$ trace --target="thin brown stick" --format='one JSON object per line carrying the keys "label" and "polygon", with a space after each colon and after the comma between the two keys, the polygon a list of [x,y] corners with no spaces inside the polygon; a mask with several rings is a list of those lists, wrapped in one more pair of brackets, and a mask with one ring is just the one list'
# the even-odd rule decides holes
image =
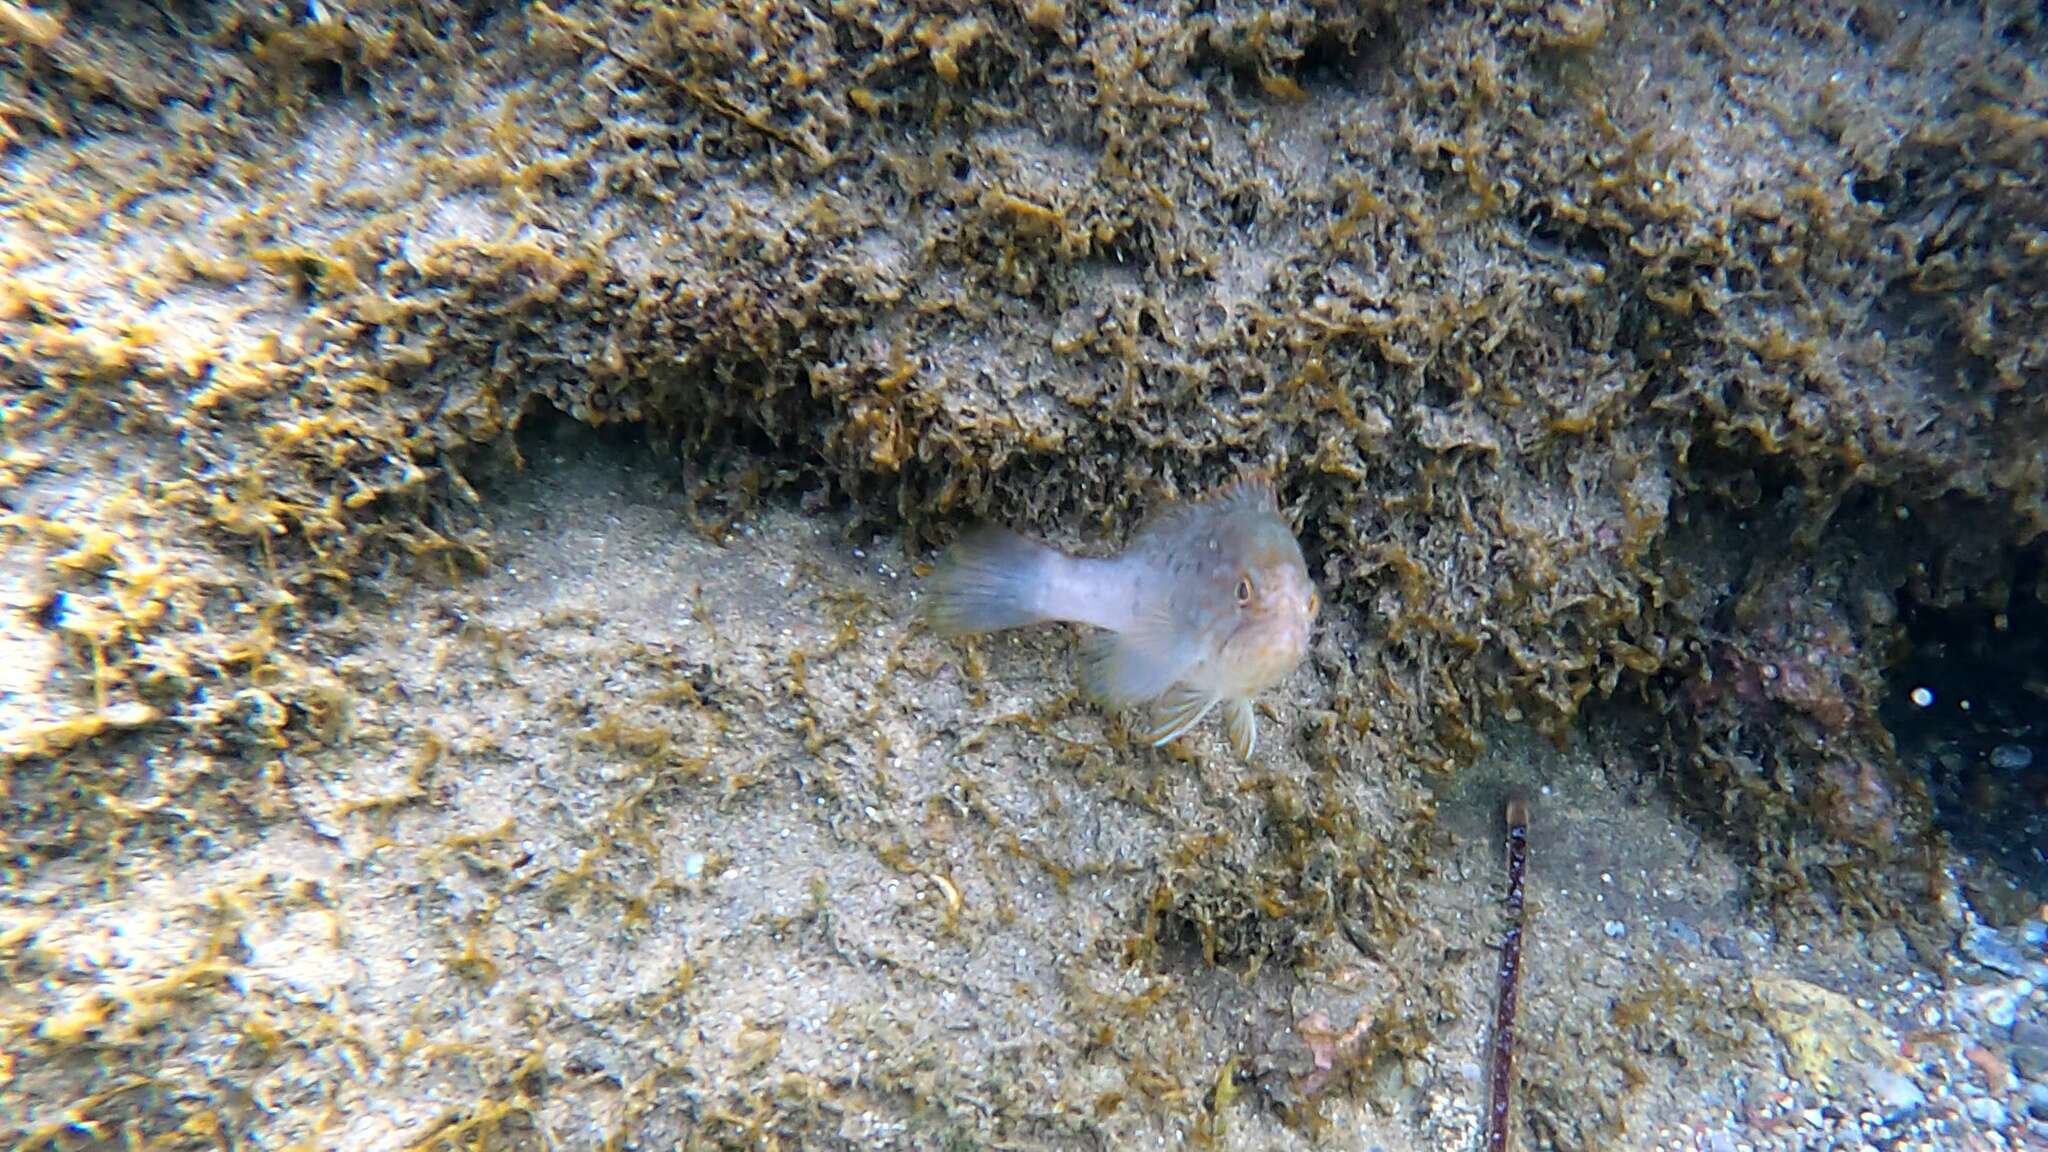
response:
{"label": "thin brown stick", "polygon": [[1490,1152],[1506,1152],[1511,1099],[1512,1067],[1523,923],[1524,875],[1527,853],[1527,803],[1520,795],[1509,798],[1506,807],[1508,862],[1508,924],[1503,942],[1498,973],[1498,993],[1491,1059],[1491,1093],[1487,1146]]}

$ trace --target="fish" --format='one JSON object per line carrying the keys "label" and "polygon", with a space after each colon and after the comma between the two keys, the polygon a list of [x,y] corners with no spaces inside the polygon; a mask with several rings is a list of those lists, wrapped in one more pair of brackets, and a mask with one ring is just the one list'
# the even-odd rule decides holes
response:
{"label": "fish", "polygon": [[1171,502],[1154,512],[1113,557],[1076,556],[1008,529],[983,522],[970,529],[938,560],[927,582],[921,608],[928,627],[941,637],[960,637],[1063,622],[1088,628],[1080,647],[1078,679],[1086,697],[1107,708],[1149,707],[1152,718],[1141,734],[1156,748],[1180,737],[1220,708],[1228,742],[1241,759],[1250,761],[1259,740],[1254,698],[1292,673],[1306,653],[1321,601],[1294,530],[1281,512],[1271,479],[1252,472],[1197,500]]}

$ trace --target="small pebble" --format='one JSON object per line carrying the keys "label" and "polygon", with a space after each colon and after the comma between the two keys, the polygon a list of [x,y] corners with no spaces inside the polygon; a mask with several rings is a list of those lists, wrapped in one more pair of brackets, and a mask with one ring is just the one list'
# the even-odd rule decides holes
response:
{"label": "small pebble", "polygon": [[1618,920],[1608,920],[1604,926],[1605,934],[1611,939],[1619,939],[1626,935],[1626,926]]}
{"label": "small pebble", "polygon": [[2033,761],[2033,753],[2027,746],[2015,744],[2004,744],[1993,748],[1989,755],[1990,764],[1995,768],[2002,770],[2019,770],[2027,768]]}
{"label": "small pebble", "polygon": [[1885,1111],[1884,1119],[1888,1123],[1895,1122],[1924,1106],[1926,1102],[1925,1092],[1908,1077],[1892,1069],[1879,1067],[1870,1073],[1866,1081]]}
{"label": "small pebble", "polygon": [[2013,989],[2001,986],[1991,986],[1966,990],[1961,993],[1962,1006],[2002,1033],[2012,1029],[2017,1018],[2018,996]]}
{"label": "small pebble", "polygon": [[1680,920],[1669,920],[1667,924],[1667,930],[1674,940],[1693,951],[1699,951],[1703,945],[1700,933],[1689,924]]}
{"label": "small pebble", "polygon": [[2012,1033],[2012,1059],[2019,1076],[2040,1085],[2048,1085],[2048,1025],[2034,1020],[2016,1023]]}
{"label": "small pebble", "polygon": [[2033,918],[2027,921],[2023,929],[2023,939],[2028,947],[2036,949],[2048,948],[2048,920]]}
{"label": "small pebble", "polygon": [[1961,941],[1962,951],[1971,959],[1979,964],[2009,975],[2024,975],[2027,967],[2025,959],[2015,945],[1995,929],[1980,923],[1966,930]]}
{"label": "small pebble", "polygon": [[2036,1083],[2029,1090],[2027,1107],[2029,1115],[2040,1121],[2048,1121],[2048,1083]]}
{"label": "small pebble", "polygon": [[703,853],[691,853],[683,860],[683,866],[686,876],[691,879],[697,879],[703,876],[707,866],[707,856]]}
{"label": "small pebble", "polygon": [[1744,954],[1742,948],[1729,936],[1716,936],[1709,943],[1709,948],[1717,956],[1728,961],[1740,961],[1744,959]]}
{"label": "small pebble", "polygon": [[2009,1113],[2002,1103],[1991,1097],[1986,1096],[1969,1101],[1968,1110],[1972,1118],[1981,1124],[1994,1129],[2003,1129],[2009,1122]]}

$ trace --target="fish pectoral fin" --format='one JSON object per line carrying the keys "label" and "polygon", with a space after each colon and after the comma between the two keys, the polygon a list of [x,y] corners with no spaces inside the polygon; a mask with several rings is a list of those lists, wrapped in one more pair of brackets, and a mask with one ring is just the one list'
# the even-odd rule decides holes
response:
{"label": "fish pectoral fin", "polygon": [[1183,735],[1202,719],[1219,702],[1215,696],[1177,684],[1160,698],[1154,705],[1152,726],[1142,735],[1155,747],[1161,746]]}
{"label": "fish pectoral fin", "polygon": [[1125,707],[1158,698],[1169,689],[1178,670],[1166,654],[1156,651],[1141,638],[1107,631],[1097,631],[1084,638],[1081,645],[1079,678],[1083,691],[1098,704],[1114,707]]}
{"label": "fish pectoral fin", "polygon": [[1245,697],[1236,697],[1226,702],[1224,706],[1224,718],[1227,736],[1233,750],[1241,760],[1250,761],[1257,742],[1257,718],[1252,701]]}

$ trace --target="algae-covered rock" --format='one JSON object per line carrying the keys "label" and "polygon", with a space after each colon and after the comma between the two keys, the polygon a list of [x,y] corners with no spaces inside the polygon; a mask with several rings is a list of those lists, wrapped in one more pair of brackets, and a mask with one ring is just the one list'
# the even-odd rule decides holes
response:
{"label": "algae-covered rock", "polygon": [[[381,497],[452,484],[464,445],[495,440],[542,404],[591,422],[638,420],[787,454],[874,509],[933,532],[971,512],[1067,528],[1128,519],[1148,485],[1185,490],[1251,460],[1275,465],[1332,594],[1370,612],[1389,669],[1460,734],[1481,707],[1526,709],[1561,727],[1585,698],[1680,671],[1730,593],[1671,545],[1675,518],[1736,530],[1761,505],[1807,550],[1869,505],[1939,514],[1963,501],[2015,547],[2044,523],[2040,428],[2040,104],[2020,47],[2039,32],[2018,8],[1996,34],[1937,16],[1841,22],[1798,11],[1533,5],[1483,13],[1313,4],[1193,12],[1047,4],[974,15],[918,6],[814,9],[792,4],[752,10],[535,6],[422,21],[415,8],[209,8],[194,28],[155,11],[86,10],[11,39],[15,148],[13,319],[19,380],[67,364],[160,380],[136,407],[192,434],[214,527],[325,560],[377,529]],[[225,295],[237,326],[290,328],[293,345],[206,349],[150,318]],[[93,300],[55,287],[72,250],[102,250],[122,288]],[[233,495],[236,482],[270,489],[267,511]],[[287,565],[299,585],[351,567]],[[84,200],[105,211],[66,219],[52,205]],[[169,141],[161,161],[114,142]],[[100,60],[139,55],[117,82]]]}
{"label": "algae-covered rock", "polygon": [[1417,857],[1428,805],[1360,813],[1328,781],[1373,765],[1413,798],[1421,769],[1453,771],[1479,748],[1484,719],[1527,719],[1565,741],[1597,700],[1655,713],[1676,793],[1764,864],[1778,896],[1815,886],[1891,912],[1919,874],[1886,866],[1925,843],[1927,807],[1880,719],[1908,608],[2022,597],[2048,515],[2048,96],[2037,73],[2048,39],[2035,5],[1509,3],[1505,5],[804,2],[728,5],[355,3],[43,6],[0,0],[0,520],[12,569],[37,573],[8,622],[62,646],[48,710],[12,706],[1,801],[24,863],[253,832],[290,813],[304,754],[350,740],[355,707],[331,660],[350,616],[406,580],[456,578],[488,562],[487,500],[467,478],[515,452],[514,431],[544,417],[642,426],[713,476],[690,495],[740,508],[766,486],[801,486],[921,545],[986,515],[1077,542],[1123,529],[1162,493],[1197,490],[1254,463],[1273,468],[1333,617],[1313,660],[1326,707],[1291,736],[1320,774],[1313,790],[1268,786],[1269,838],[1165,865],[1134,925],[1191,929],[1212,959],[1293,958],[1349,921],[1391,938],[1412,929],[1399,880]]}

